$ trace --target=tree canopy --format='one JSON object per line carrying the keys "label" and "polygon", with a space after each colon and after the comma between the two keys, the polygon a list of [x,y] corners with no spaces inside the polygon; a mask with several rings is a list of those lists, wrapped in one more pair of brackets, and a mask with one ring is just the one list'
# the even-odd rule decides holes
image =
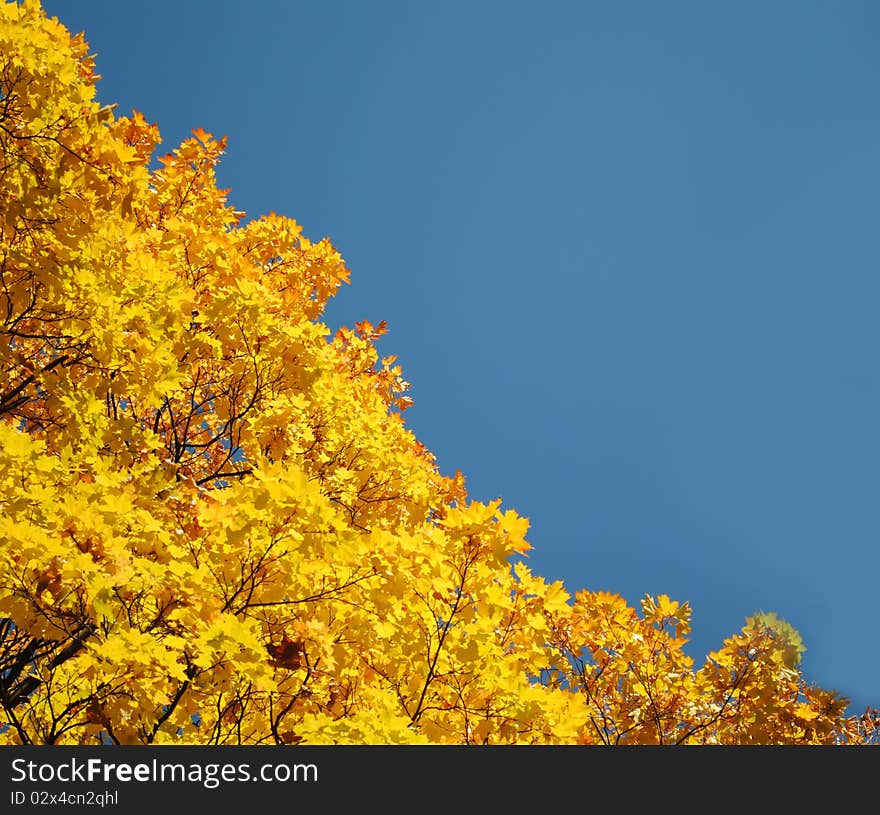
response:
{"label": "tree canopy", "polygon": [[0,479],[0,741],[13,744],[134,743],[275,744],[317,743],[840,744],[877,742],[875,716],[847,717],[845,697],[811,685],[801,673],[798,632],[773,615],[755,615],[699,666],[685,653],[691,609],[667,596],[646,596],[637,610],[618,596],[545,581],[526,566],[528,521],[500,503],[470,501],[461,473],[446,477],[404,421],[408,385],[394,356],[381,357],[375,344],[386,326],[362,322],[332,334],[321,320],[324,306],[350,272],[329,240],[311,241],[293,219],[274,214],[248,220],[217,186],[215,171],[226,142],[201,130],[156,161],[159,132],[140,112],[124,117],[97,101],[95,64],[83,35],[73,36],[34,1],[0,4]]}

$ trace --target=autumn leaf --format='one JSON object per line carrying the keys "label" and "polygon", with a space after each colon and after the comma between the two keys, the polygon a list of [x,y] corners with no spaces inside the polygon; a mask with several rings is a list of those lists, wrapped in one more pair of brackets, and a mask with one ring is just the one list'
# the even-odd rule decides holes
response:
{"label": "autumn leaf", "polygon": [[304,643],[300,640],[291,640],[285,633],[280,643],[276,645],[270,643],[266,647],[271,657],[271,664],[275,667],[284,668],[294,670],[300,668],[303,661]]}

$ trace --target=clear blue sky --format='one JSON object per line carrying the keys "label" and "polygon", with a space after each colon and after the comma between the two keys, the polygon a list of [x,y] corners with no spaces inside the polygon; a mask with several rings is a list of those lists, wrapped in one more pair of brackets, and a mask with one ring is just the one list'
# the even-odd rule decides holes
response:
{"label": "clear blue sky", "polygon": [[385,319],[391,329],[379,348],[399,356],[416,402],[407,419],[448,475],[461,468],[476,499],[499,498],[531,519],[532,569],[569,587],[611,590],[636,603],[646,591],[689,600],[695,613],[691,654],[699,660],[757,610],[776,611],[799,629],[806,640],[805,671],[813,681],[851,696],[854,710],[880,703],[877,584],[880,573],[880,288],[878,204],[880,185],[880,3],[848,2],[364,2],[44,0],[47,10],[87,38],[98,55],[100,98],[158,123],[168,150],[198,126],[230,140],[219,178],[235,206],[253,216],[273,211],[297,218],[310,238],[331,237],[352,270],[352,280],[327,311],[330,326]]}

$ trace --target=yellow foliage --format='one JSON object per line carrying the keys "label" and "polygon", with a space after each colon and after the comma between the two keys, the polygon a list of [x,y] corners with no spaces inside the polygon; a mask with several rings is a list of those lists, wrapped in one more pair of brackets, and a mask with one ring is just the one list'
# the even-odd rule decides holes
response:
{"label": "yellow foliage", "polygon": [[752,621],[696,671],[683,650],[691,609],[665,596],[645,598],[640,615],[616,595],[581,591],[572,599],[562,583],[547,583],[515,559],[528,551],[528,521],[509,509],[469,501],[461,474],[445,478],[402,419],[408,385],[394,357],[380,359],[374,342],[386,328],[363,322],[332,336],[320,319],[325,304],[350,274],[329,240],[310,241],[295,221],[273,214],[248,221],[230,206],[214,175],[226,142],[200,130],[149,169],[160,131],[139,113],[121,118],[95,100],[95,67],[86,43],[29,1],[0,3],[0,144],[4,169],[0,195],[0,673],[0,741],[11,743],[658,743],[853,742],[872,738],[865,726],[843,719],[845,700],[806,685],[797,668],[798,640],[774,617]]}

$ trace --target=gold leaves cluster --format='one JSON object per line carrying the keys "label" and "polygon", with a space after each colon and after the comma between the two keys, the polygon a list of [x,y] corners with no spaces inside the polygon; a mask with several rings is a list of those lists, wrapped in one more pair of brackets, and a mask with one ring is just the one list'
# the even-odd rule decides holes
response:
{"label": "gold leaves cluster", "polygon": [[387,327],[363,322],[332,335],[320,320],[325,304],[350,273],[329,240],[310,241],[295,221],[273,214],[248,221],[229,204],[214,175],[226,142],[200,130],[169,154],[155,157],[160,132],[141,115],[119,116],[96,101],[94,61],[85,42],[28,0],[0,5],[0,703],[0,741],[11,743],[658,743],[852,742],[872,738],[866,724],[844,719],[845,701],[803,682],[789,632],[769,618],[754,619],[696,671],[684,652],[690,609],[665,597],[646,599],[639,614],[614,595],[581,592],[572,599],[560,583],[547,583],[524,566],[528,522],[500,504],[469,501],[461,474],[446,478],[403,421],[408,386],[394,357],[380,357],[375,344]]}

